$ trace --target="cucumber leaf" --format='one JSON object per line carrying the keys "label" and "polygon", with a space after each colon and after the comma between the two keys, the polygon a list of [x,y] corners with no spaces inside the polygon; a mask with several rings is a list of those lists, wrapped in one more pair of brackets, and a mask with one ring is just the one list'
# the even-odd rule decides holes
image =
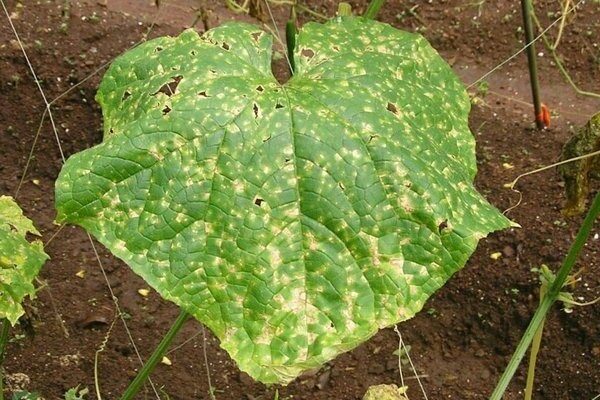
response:
{"label": "cucumber leaf", "polygon": [[21,209],[11,196],[0,196],[0,318],[7,318],[13,326],[25,312],[21,304],[26,296],[35,298],[35,290],[33,282],[45,261],[49,258],[43,249],[43,244],[38,239],[31,242],[25,238],[28,233],[39,236],[40,234],[34,226],[31,220],[24,216]]}
{"label": "cucumber leaf", "polygon": [[264,383],[286,383],[307,369],[314,368],[355,347],[383,328],[413,317],[427,299],[464,265],[482,236],[512,225],[472,187],[476,169],[474,140],[467,124],[470,105],[466,92],[452,70],[422,37],[362,18],[340,17],[325,24],[309,23],[298,34],[295,52],[296,74],[283,85],[271,73],[272,37],[255,26],[229,22],[200,36],[188,29],[179,36],[152,40],[115,59],[96,94],[104,115],[104,142],[69,158],[56,183],[57,220],[83,226],[168,300],[174,302],[210,328],[242,370]]}

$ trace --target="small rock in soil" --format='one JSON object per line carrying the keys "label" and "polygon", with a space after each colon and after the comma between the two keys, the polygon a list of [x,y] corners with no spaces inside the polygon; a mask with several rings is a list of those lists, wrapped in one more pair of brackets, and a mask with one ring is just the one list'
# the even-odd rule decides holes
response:
{"label": "small rock in soil", "polygon": [[342,369],[336,365],[333,365],[332,368],[331,377],[336,378],[334,377],[338,377],[344,373],[343,369]]}
{"label": "small rock in soil", "polygon": [[448,373],[443,378],[443,384],[445,385],[449,385],[455,383],[459,378],[458,376],[454,374]]}
{"label": "small rock in soil", "polygon": [[310,390],[314,389],[317,383],[315,377],[310,377],[305,379],[300,381],[300,382],[306,389]]}
{"label": "small rock in soil", "polygon": [[385,365],[380,363],[378,363],[376,362],[369,366],[368,373],[377,375],[382,374],[385,372]]}
{"label": "small rock in soil", "polygon": [[77,322],[77,327],[85,329],[92,329],[96,328],[97,329],[104,326],[108,325],[110,321],[106,316],[101,314],[95,313],[90,313],[85,316],[85,318]]}
{"label": "small rock in soil", "polygon": [[489,379],[491,375],[490,371],[484,368],[484,369],[481,370],[480,375],[481,379],[483,380],[487,380]]}
{"label": "small rock in soil", "polygon": [[387,370],[385,371],[395,371],[399,369],[398,359],[396,358],[392,359],[387,360],[385,369]]}
{"label": "small rock in soil", "polygon": [[240,372],[238,376],[238,379],[241,384],[245,387],[249,387],[253,386],[254,382],[254,381],[248,374],[244,372]]}
{"label": "small rock in soil", "polygon": [[331,369],[327,369],[319,376],[317,380],[316,387],[320,390],[321,390],[327,387],[329,383],[331,376]]}
{"label": "small rock in soil", "polygon": [[133,355],[133,349],[131,345],[127,343],[128,344],[120,343],[115,343],[113,347],[119,353],[126,357],[131,355],[132,353]]}
{"label": "small rock in soil", "polygon": [[509,245],[508,245],[503,248],[502,252],[504,255],[504,256],[509,258],[514,256],[515,252],[513,247]]}

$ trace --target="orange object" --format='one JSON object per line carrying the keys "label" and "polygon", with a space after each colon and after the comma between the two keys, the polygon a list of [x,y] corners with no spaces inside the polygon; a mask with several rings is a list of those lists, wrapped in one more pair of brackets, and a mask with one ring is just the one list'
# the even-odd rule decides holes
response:
{"label": "orange object", "polygon": [[549,128],[551,119],[549,108],[543,103],[541,105],[541,109],[540,113],[536,116],[536,122],[541,122],[544,126],[544,128]]}

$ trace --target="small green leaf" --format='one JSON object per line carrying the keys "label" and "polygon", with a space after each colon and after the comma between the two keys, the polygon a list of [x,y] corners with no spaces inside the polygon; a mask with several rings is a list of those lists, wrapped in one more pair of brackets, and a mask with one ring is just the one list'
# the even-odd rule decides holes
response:
{"label": "small green leaf", "polygon": [[82,225],[160,293],[205,323],[221,340],[221,344],[244,371],[262,382],[288,382],[305,370],[313,368],[362,343],[381,329],[415,316],[427,299],[464,265],[481,237],[512,224],[476,192],[472,184],[476,171],[474,139],[467,126],[470,103],[460,79],[422,37],[362,18],[346,17],[325,24],[307,23],[297,37],[295,74],[287,84],[279,84],[270,71],[272,38],[256,27],[237,23],[222,25],[200,37],[192,31],[147,42],[116,59],[102,81],[97,98],[104,112],[104,143],[69,158],[56,182],[57,220]]}
{"label": "small green leaf", "polygon": [[79,389],[79,384],[77,387],[71,388],[66,392],[65,393],[64,400],[86,400],[86,398],[89,394],[89,390],[87,387],[82,389]]}
{"label": "small green leaf", "polygon": [[26,240],[26,233],[39,235],[32,222],[23,215],[22,211],[15,201],[10,196],[0,196],[0,318],[7,318],[13,326],[24,312],[21,304],[26,296],[35,297],[35,289],[32,282],[39,272],[40,268],[48,257],[43,250],[43,244],[37,240],[30,242]]}

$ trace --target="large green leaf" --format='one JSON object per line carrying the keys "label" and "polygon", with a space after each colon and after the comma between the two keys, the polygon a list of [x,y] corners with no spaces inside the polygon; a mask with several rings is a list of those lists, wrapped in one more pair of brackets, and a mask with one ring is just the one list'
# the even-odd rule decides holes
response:
{"label": "large green leaf", "polygon": [[0,196],[0,319],[7,318],[13,326],[24,312],[21,304],[26,296],[35,297],[35,289],[32,282],[38,274],[41,267],[48,257],[43,250],[43,244],[37,240],[30,242],[25,238],[28,233],[40,236],[38,232],[31,221],[23,215],[22,211],[14,199],[8,196]]}
{"label": "large green leaf", "polygon": [[302,372],[357,346],[382,328],[415,316],[429,296],[466,262],[481,237],[511,224],[476,192],[472,184],[476,171],[474,141],[467,125],[470,102],[458,78],[422,37],[362,18],[343,18],[323,24],[308,23],[297,37],[296,75],[284,85],[277,82],[270,71],[272,38],[256,27],[239,23],[223,25],[200,37],[192,31],[147,42],[115,60],[103,80],[97,96],[104,112],[104,143],[69,158],[57,182],[58,221],[81,224],[161,294],[207,324],[242,369],[261,382],[288,382]]}

